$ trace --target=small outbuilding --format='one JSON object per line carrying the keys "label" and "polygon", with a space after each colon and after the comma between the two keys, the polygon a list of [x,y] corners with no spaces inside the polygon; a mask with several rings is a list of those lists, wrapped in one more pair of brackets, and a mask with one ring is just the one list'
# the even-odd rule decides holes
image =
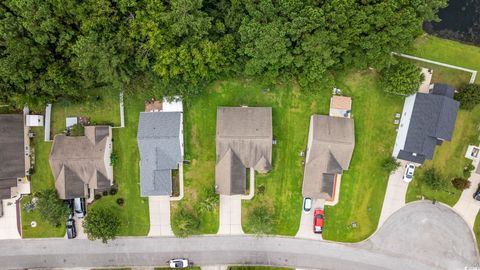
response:
{"label": "small outbuilding", "polygon": [[43,126],[44,124],[44,119],[43,115],[26,115],[26,126],[31,127],[36,127]]}
{"label": "small outbuilding", "polygon": [[345,117],[350,118],[352,110],[352,99],[349,97],[335,95],[331,97],[330,104],[330,109],[329,114],[330,116],[339,117]]}

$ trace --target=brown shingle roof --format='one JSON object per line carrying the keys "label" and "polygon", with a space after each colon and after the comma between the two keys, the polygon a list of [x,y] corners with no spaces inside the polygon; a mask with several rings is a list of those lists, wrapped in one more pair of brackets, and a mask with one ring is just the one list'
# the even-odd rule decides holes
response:
{"label": "brown shingle roof", "polygon": [[218,107],[217,112],[216,149],[216,171],[215,176],[217,193],[227,195],[240,194],[244,194],[246,190],[246,168],[253,168],[259,172],[265,173],[271,170],[272,150],[272,113],[271,108],[261,107]]}
{"label": "brown shingle roof", "polygon": [[111,141],[111,128],[107,126],[89,126],[85,128],[85,136],[79,136],[75,137],[71,136],[59,135],[55,136],[50,155],[49,161],[55,181],[55,185],[60,199],[69,199],[87,196],[87,191],[88,187],[96,189],[103,188],[111,185],[112,178],[110,180],[107,166],[111,165],[105,161],[105,156],[109,142]]}
{"label": "brown shingle roof", "polygon": [[337,174],[341,174],[344,170],[348,169],[353,152],[355,142],[354,133],[354,123],[352,119],[348,118],[333,117],[321,115],[313,115],[311,118],[311,128],[309,132],[309,148],[307,151],[307,158],[305,168],[302,192],[304,197],[331,199],[334,187],[333,175]]}
{"label": "brown shingle roof", "polygon": [[330,108],[334,109],[351,110],[352,105],[352,101],[350,97],[340,96],[332,96],[330,104]]}

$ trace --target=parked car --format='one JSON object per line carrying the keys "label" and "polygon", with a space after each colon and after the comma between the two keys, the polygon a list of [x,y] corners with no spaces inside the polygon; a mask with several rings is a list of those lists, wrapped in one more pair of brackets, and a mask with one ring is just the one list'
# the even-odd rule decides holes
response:
{"label": "parked car", "polygon": [[76,233],[75,222],[73,218],[72,220],[71,216],[67,221],[66,226],[67,237],[68,239],[72,239],[76,237]]}
{"label": "parked car", "polygon": [[405,168],[404,176],[403,177],[403,181],[407,183],[411,182],[413,180],[413,176],[415,171],[415,165],[412,163],[408,163]]}
{"label": "parked car", "polygon": [[478,201],[480,201],[480,183],[476,191],[473,195],[473,198]]}
{"label": "parked car", "polygon": [[312,199],[308,197],[305,197],[303,203],[303,212],[306,214],[308,214],[310,211],[312,207]]}
{"label": "parked car", "polygon": [[75,198],[73,203],[73,207],[74,213],[77,218],[82,218],[85,216],[86,212],[85,203],[85,199],[83,198]]}
{"label": "parked car", "polygon": [[314,212],[314,218],[313,227],[314,233],[315,233],[319,234],[323,232],[324,220],[324,210],[322,209],[315,209]]}
{"label": "parked car", "polygon": [[172,268],[186,268],[190,266],[190,263],[188,259],[180,258],[176,258],[168,261],[169,267]]}

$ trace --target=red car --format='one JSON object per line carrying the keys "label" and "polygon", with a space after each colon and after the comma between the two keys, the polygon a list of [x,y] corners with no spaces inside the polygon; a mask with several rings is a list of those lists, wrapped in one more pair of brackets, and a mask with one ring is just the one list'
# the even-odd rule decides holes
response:
{"label": "red car", "polygon": [[314,228],[313,226],[314,233],[318,233],[316,234],[322,233],[323,229],[324,221],[324,210],[322,209],[315,209],[314,212],[314,223],[313,221]]}

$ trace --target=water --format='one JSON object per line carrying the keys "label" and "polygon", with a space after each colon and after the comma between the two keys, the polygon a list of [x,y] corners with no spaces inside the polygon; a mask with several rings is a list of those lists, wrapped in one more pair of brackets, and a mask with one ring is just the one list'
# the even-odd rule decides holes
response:
{"label": "water", "polygon": [[441,20],[440,22],[429,22],[424,24],[424,30],[429,33],[445,38],[451,39],[473,44],[480,45],[480,0],[449,0],[449,6],[439,11],[438,15]]}

